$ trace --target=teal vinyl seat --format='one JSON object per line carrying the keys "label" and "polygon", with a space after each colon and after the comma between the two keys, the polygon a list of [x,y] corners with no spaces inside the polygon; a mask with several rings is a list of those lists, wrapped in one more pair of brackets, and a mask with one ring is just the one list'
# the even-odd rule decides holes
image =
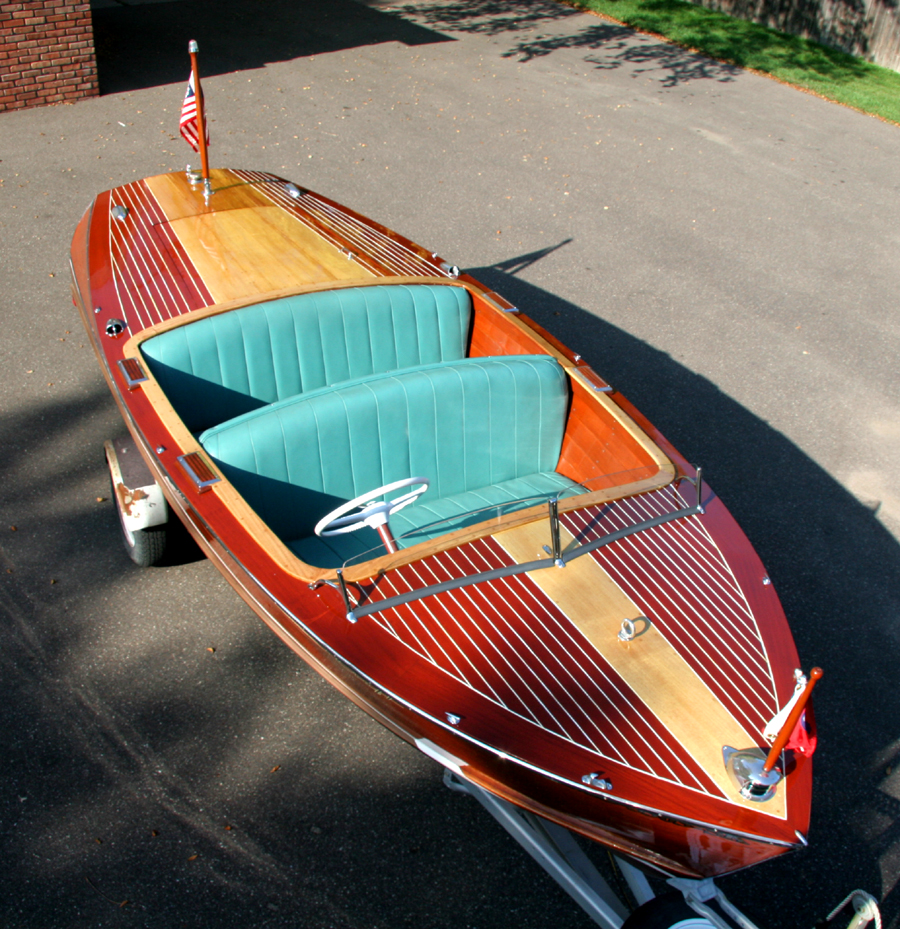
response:
{"label": "teal vinyl seat", "polygon": [[180,417],[194,434],[271,403],[342,382],[419,365],[465,358],[471,315],[471,298],[464,287],[418,284],[354,287],[292,296],[211,316],[158,334],[140,345],[145,361]]}
{"label": "teal vinyl seat", "polygon": [[472,510],[502,503],[524,506],[570,486],[573,482],[556,473],[568,405],[567,379],[561,366],[551,356],[515,356],[472,358],[415,367],[400,372],[370,376],[284,400],[204,431],[199,441],[223,473],[276,534],[306,563],[331,568],[372,548],[371,558],[384,553],[376,533],[369,528],[329,538],[316,538],[313,527],[326,513],[360,494],[401,479],[424,475],[432,483],[420,500],[391,517],[391,527],[402,548],[490,517]]}

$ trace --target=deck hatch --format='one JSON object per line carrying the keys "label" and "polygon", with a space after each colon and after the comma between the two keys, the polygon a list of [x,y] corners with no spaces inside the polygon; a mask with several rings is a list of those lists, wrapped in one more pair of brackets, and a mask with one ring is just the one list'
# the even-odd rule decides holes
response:
{"label": "deck hatch", "polygon": [[139,360],[135,358],[126,358],[118,360],[117,364],[122,374],[129,392],[136,389],[141,383],[147,381],[148,378],[141,365]]}
{"label": "deck hatch", "polygon": [[200,494],[209,490],[210,486],[222,480],[212,469],[198,452],[192,452],[178,457],[177,461],[195,484]]}

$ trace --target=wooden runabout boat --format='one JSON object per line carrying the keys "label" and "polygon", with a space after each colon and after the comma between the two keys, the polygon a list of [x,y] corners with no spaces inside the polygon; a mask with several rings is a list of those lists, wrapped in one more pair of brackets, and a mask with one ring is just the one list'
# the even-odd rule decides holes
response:
{"label": "wooden runabout boat", "polygon": [[106,446],[125,538],[136,562],[150,564],[161,555],[168,509],[173,510],[244,600],[297,653],[374,718],[464,778],[494,794],[674,876],[705,877],[740,869],[806,844],[812,765],[803,751],[783,747],[802,707],[797,702],[772,749],[764,731],[799,692],[796,649],[774,588],[744,534],[698,473],[647,420],[583,361],[511,304],[430,252],[343,206],[275,176],[253,171],[213,170],[207,194],[188,172],[150,177],[100,194],[77,227],[72,246],[73,294],[131,438]]}

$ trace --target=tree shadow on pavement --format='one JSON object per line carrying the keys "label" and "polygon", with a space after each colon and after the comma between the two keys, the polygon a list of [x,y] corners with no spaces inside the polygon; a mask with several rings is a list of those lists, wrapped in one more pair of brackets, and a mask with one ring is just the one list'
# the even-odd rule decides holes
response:
{"label": "tree shadow on pavement", "polygon": [[563,50],[585,50],[597,53],[582,60],[600,70],[611,70],[632,66],[635,77],[649,70],[664,72],[660,82],[666,87],[674,87],[686,82],[698,80],[732,81],[740,73],[740,69],[677,46],[637,33],[633,29],[616,23],[601,21],[583,28],[565,30],[569,19],[583,15],[583,11],[555,3],[525,1],[501,3],[496,0],[475,0],[464,4],[417,4],[400,7],[403,13],[435,30],[479,34],[493,37],[508,36],[515,41],[501,55],[527,62]]}
{"label": "tree shadow on pavement", "polygon": [[546,37],[519,42],[503,55],[507,57],[518,57],[522,62],[545,56],[561,49],[588,49],[602,53],[589,56],[583,60],[599,70],[613,70],[629,66],[643,66],[633,68],[633,77],[650,70],[665,72],[660,80],[664,87],[674,87],[693,80],[712,80],[727,82],[734,80],[741,71],[738,67],[715,60],[669,43],[656,41],[627,27],[611,23],[588,27],[577,34]]}

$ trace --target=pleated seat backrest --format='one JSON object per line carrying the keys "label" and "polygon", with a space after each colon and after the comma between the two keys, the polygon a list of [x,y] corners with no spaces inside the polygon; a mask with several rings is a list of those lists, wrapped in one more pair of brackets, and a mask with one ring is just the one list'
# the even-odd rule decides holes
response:
{"label": "pleated seat backrest", "polygon": [[211,316],[154,336],[142,344],[141,350],[154,376],[189,429],[195,433],[267,404],[339,382],[418,365],[465,358],[472,304],[466,289],[448,285],[377,285],[298,295]]}
{"label": "pleated seat backrest", "polygon": [[558,463],[568,403],[567,379],[561,366],[550,355],[468,359],[373,377],[288,400],[205,431],[199,441],[226,476],[269,526],[286,542],[311,535],[317,521],[336,506],[367,491],[407,477],[426,476],[431,482],[427,498],[434,500],[541,472],[553,471]]}

